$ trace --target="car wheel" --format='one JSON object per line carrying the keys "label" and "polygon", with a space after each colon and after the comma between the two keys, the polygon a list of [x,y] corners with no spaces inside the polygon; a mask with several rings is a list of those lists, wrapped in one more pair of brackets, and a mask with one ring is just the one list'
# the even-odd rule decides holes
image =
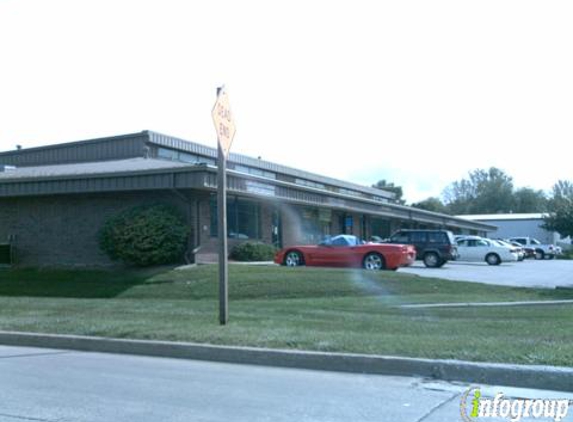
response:
{"label": "car wheel", "polygon": [[443,259],[441,260],[440,261],[438,265],[439,268],[443,267],[447,262],[447,260]]}
{"label": "car wheel", "polygon": [[289,267],[294,267],[303,265],[304,263],[302,255],[297,251],[290,251],[285,255],[284,264],[285,265]]}
{"label": "car wheel", "polygon": [[538,260],[543,260],[545,258],[545,254],[543,250],[536,250],[535,253],[535,259]]}
{"label": "car wheel", "polygon": [[433,252],[429,252],[424,255],[423,260],[425,266],[431,268],[436,268],[440,266],[441,259],[439,257],[437,253]]}
{"label": "car wheel", "polygon": [[501,263],[501,259],[500,258],[497,254],[491,253],[486,256],[485,261],[486,261],[488,265],[498,265]]}
{"label": "car wheel", "polygon": [[363,261],[363,267],[368,270],[381,270],[385,269],[385,264],[384,259],[380,254],[376,253],[370,253],[365,256],[365,257]]}

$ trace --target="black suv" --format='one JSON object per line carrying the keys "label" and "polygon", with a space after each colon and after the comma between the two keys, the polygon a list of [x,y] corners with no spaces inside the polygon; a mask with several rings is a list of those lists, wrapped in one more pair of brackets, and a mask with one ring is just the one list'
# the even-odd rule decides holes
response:
{"label": "black suv", "polygon": [[389,243],[410,244],[415,246],[417,254],[417,259],[423,260],[425,266],[435,268],[443,266],[448,260],[456,260],[458,256],[456,243],[452,232],[445,230],[431,230],[403,229],[394,233],[387,242]]}

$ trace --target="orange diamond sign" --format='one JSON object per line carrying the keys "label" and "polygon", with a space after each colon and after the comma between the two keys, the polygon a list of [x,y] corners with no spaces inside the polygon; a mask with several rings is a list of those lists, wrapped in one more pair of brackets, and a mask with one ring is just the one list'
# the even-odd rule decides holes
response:
{"label": "orange diamond sign", "polygon": [[224,87],[223,87],[218,90],[217,99],[212,111],[212,115],[215,126],[217,132],[218,142],[226,158],[228,158],[229,152],[236,130],[231,111],[228,95]]}

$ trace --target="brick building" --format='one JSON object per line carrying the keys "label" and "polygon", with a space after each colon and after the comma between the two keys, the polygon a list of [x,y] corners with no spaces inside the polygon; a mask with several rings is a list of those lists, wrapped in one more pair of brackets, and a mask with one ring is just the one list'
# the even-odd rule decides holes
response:
{"label": "brick building", "polygon": [[[98,232],[108,218],[125,209],[144,204],[166,203],[178,208],[186,218],[190,228],[189,251],[199,247],[200,254],[215,253],[217,241],[216,200],[216,149],[149,131],[139,133],[4,152],[0,153],[0,243],[9,242],[12,246],[15,263],[21,265],[108,265],[112,263],[98,248]],[[297,243],[312,243],[327,235],[345,233],[367,238],[373,235],[385,237],[398,228],[447,228],[460,233],[483,234],[496,228],[488,224],[421,210],[396,204],[392,193],[339,180],[237,154],[230,154],[228,165],[228,231],[231,247],[234,243],[254,239],[278,246],[285,246]]]}

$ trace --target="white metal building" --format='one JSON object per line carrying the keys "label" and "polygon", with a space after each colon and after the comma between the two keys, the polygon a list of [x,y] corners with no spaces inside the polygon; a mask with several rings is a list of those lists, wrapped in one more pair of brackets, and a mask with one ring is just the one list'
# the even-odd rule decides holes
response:
{"label": "white metal building", "polygon": [[496,231],[490,232],[489,236],[495,238],[505,238],[521,236],[526,236],[535,238],[543,243],[550,244],[555,244],[564,247],[571,248],[571,238],[562,238],[557,232],[549,231],[543,228],[543,213],[511,213],[509,214],[492,214],[470,215],[463,215],[457,216],[469,220],[487,223],[499,227]]}

